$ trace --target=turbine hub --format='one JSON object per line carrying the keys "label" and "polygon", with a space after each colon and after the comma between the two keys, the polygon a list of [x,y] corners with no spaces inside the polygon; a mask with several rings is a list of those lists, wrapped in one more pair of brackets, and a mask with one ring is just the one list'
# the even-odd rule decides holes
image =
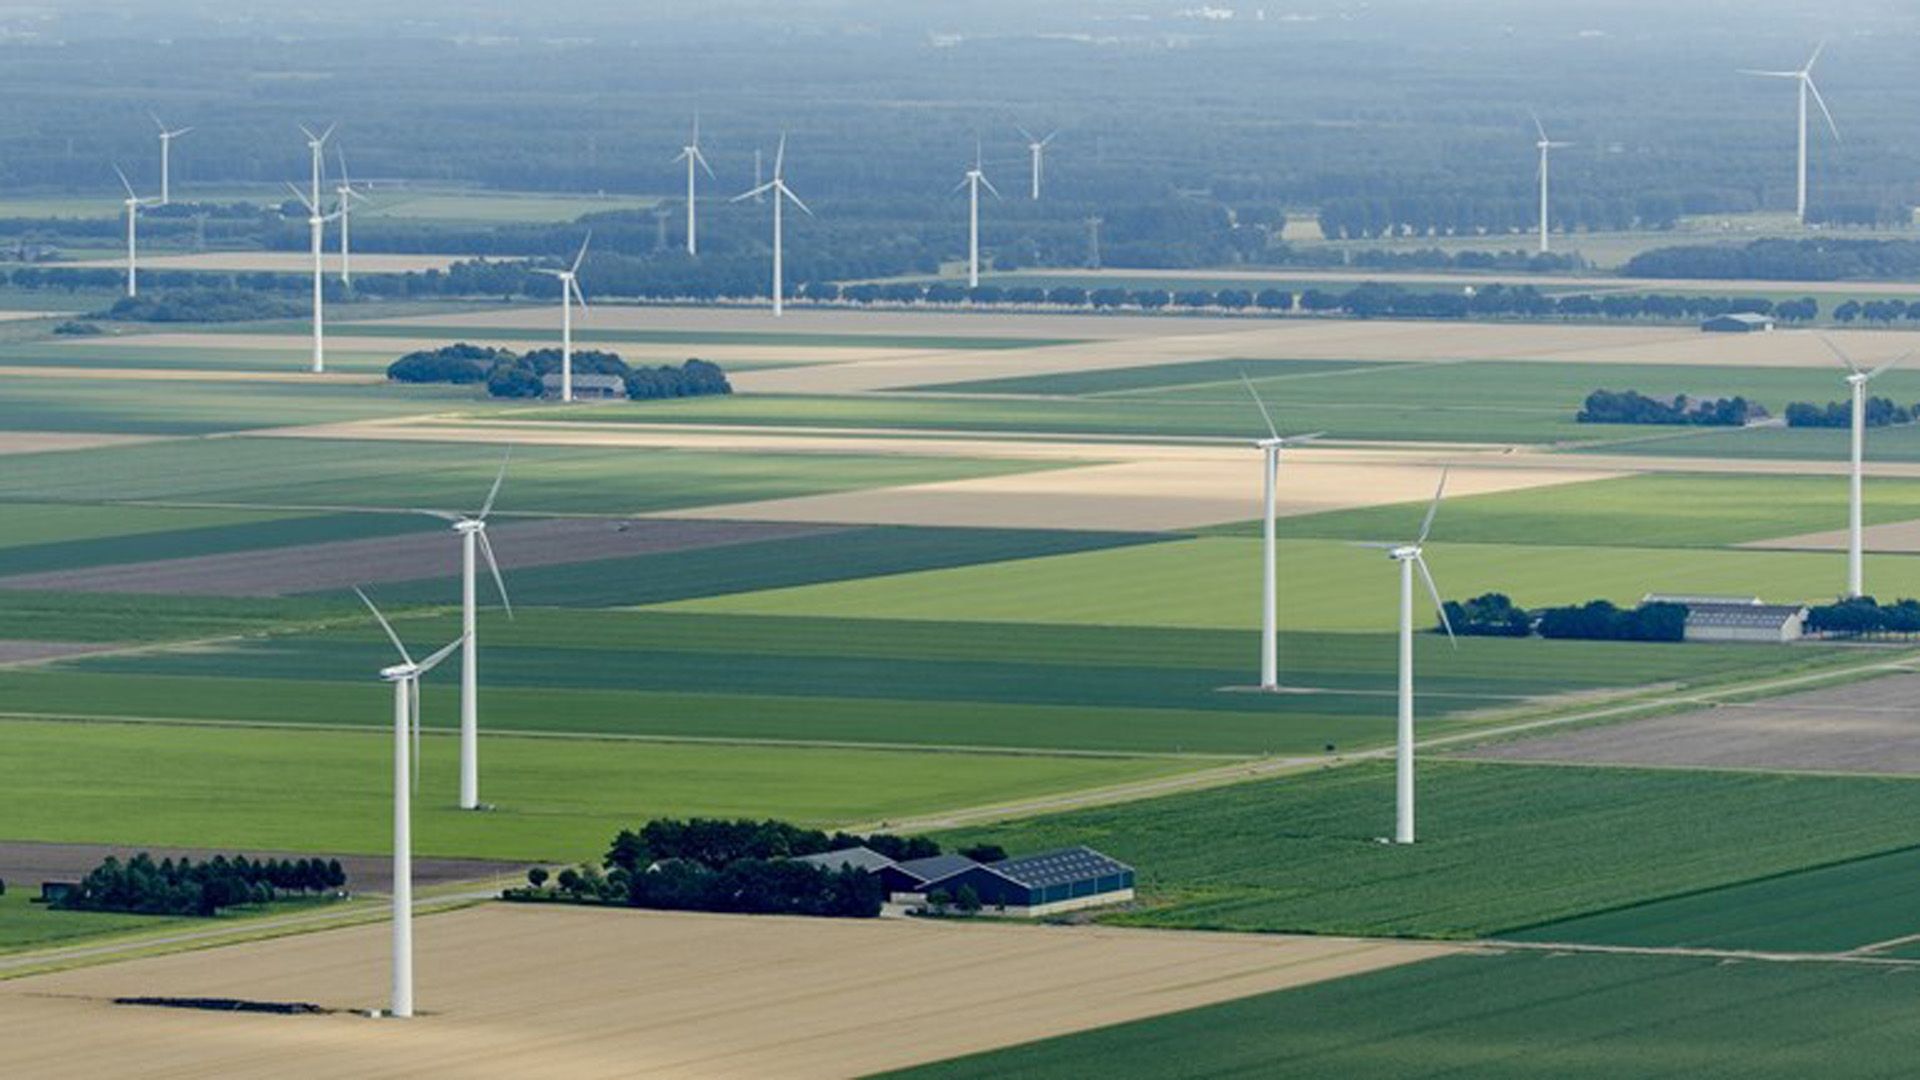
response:
{"label": "turbine hub", "polygon": [[463,518],[451,524],[455,533],[466,534],[483,532],[486,526],[484,521],[472,518]]}
{"label": "turbine hub", "polygon": [[1404,545],[1390,550],[1389,557],[1396,561],[1404,561],[1416,558],[1420,555],[1421,551],[1420,547],[1416,545]]}
{"label": "turbine hub", "polygon": [[381,669],[380,676],[390,682],[396,682],[404,680],[413,675],[415,670],[414,666],[410,664],[398,664]]}

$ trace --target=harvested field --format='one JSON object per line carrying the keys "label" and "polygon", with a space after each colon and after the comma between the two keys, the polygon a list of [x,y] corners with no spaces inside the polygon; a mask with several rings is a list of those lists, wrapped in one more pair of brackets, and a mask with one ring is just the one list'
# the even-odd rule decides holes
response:
{"label": "harvested field", "polygon": [[[221,849],[50,843],[23,841],[0,841],[0,880],[30,888],[43,881],[76,881],[111,855],[123,860],[145,851],[155,859],[189,857],[196,860],[237,853],[232,849]],[[474,859],[416,858],[413,863],[415,887],[515,877],[527,868],[523,863]],[[320,858],[338,858],[348,877],[348,890],[357,893],[387,893],[391,887],[391,857],[383,855],[324,855]],[[294,852],[249,850],[238,852],[252,858],[314,858],[315,852]]]}
{"label": "harvested field", "polygon": [[109,999],[129,995],[235,997],[367,1010],[386,1004],[387,927],[375,925],[0,983],[0,1056],[21,1075],[106,1073],[135,1060],[152,1073],[205,1076],[268,1072],[288,1077],[449,1076],[469,1077],[846,1077],[919,1063],[1446,955],[1455,947],[1422,943],[883,920],[789,919],[496,905],[422,919],[416,926],[419,1017],[402,1023],[345,1015],[291,1017],[122,1008]]}
{"label": "harvested field", "polygon": [[[175,255],[147,255],[141,259],[141,268],[152,270],[301,273],[312,269],[312,256],[307,252],[230,251]],[[470,256],[419,254],[387,254],[354,252],[352,269],[359,273],[392,273],[442,271]],[[117,258],[82,260],[59,265],[75,268],[121,268],[125,260]],[[330,254],[325,261],[330,273],[337,270],[337,257]]]}
{"label": "harvested field", "polygon": [[115,446],[151,441],[151,436],[98,433],[58,432],[0,432],[0,455],[25,454]]}
{"label": "harvested field", "polygon": [[[1867,551],[1890,553],[1920,553],[1920,520],[1863,526],[1862,533],[1863,548]],[[1847,529],[1831,530],[1747,543],[1741,546],[1764,549],[1842,551],[1848,548],[1849,536]]]}
{"label": "harvested field", "polygon": [[1920,775],[1920,675],[1898,675],[1744,704],[1724,704],[1710,709],[1487,746],[1463,754],[1479,760]]}
{"label": "harvested field", "polygon": [[[450,577],[460,573],[460,546],[451,535],[436,532],[410,534],[14,576],[0,579],[0,589],[219,596],[279,596],[346,588],[354,585]],[[488,532],[503,571],[812,535],[832,529],[818,526],[722,521],[696,522],[590,518],[492,524]]]}
{"label": "harvested field", "polygon": [[[1262,481],[1256,453],[1234,450],[1231,460],[1131,462],[675,511],[667,516],[876,524],[980,526],[1133,531],[1181,530],[1246,520],[1259,514]],[[1378,464],[1325,464],[1302,457],[1280,469],[1277,512],[1288,516],[1430,498],[1436,474],[1426,467]],[[1606,478],[1614,474],[1462,468],[1450,473],[1449,491],[1460,496]]]}
{"label": "harvested field", "polygon": [[[113,646],[103,643],[0,639],[0,665],[35,662],[74,656],[100,651]],[[6,880],[5,875],[0,873],[0,881]]]}

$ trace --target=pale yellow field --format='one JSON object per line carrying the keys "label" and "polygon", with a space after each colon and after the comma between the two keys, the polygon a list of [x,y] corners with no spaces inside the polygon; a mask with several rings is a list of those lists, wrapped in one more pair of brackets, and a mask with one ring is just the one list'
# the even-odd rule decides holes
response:
{"label": "pale yellow field", "polygon": [[50,432],[0,432],[0,455],[37,453],[51,451],[74,450],[154,441],[152,436],[93,433]]}
{"label": "pale yellow field", "polygon": [[[144,256],[140,259],[140,268],[154,270],[190,270],[236,272],[310,272],[313,263],[309,252],[244,252],[204,252],[196,254]],[[454,263],[472,258],[459,255],[355,253],[352,258],[354,273],[395,273],[445,270]],[[124,266],[124,259],[77,260],[59,265],[83,268],[118,268]],[[338,251],[329,251],[322,262],[329,273],[338,274]]]}
{"label": "pale yellow field", "polygon": [[388,928],[379,924],[0,983],[0,1067],[17,1076],[53,1076],[500,1077],[779,1077],[783,1080],[860,1075],[1447,955],[1458,947],[1435,943],[892,920],[793,919],[492,905],[417,921],[417,1011],[414,1020],[374,1020],[355,1015],[273,1016],[113,1006],[110,998],[130,995],[235,997],[365,1010],[385,1005]]}

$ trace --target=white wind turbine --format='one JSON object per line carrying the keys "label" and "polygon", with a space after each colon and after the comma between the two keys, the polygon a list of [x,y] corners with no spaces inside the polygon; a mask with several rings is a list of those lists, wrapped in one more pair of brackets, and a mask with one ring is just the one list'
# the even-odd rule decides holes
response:
{"label": "white wind turbine", "polygon": [[1539,152],[1538,176],[1539,188],[1539,251],[1546,254],[1549,250],[1549,159],[1551,150],[1574,146],[1569,142],[1557,142],[1549,139],[1539,118],[1536,114],[1533,118],[1538,135],[1536,146]]}
{"label": "white wind turbine", "polygon": [[750,198],[757,199],[764,194],[772,193],[773,199],[772,309],[775,317],[783,315],[784,278],[783,273],[783,202],[790,199],[795,206],[810,216],[812,212],[784,182],[784,150],[787,136],[781,134],[771,179],[734,198],[733,203]]}
{"label": "white wind turbine", "polygon": [[953,190],[969,189],[970,217],[968,279],[969,288],[977,288],[979,284],[979,221],[980,191],[983,186],[997,198],[1001,195],[986,178],[982,169],[980,147],[977,141],[975,162],[958,185]]}
{"label": "white wind turbine", "polygon": [[325,224],[341,217],[341,211],[337,210],[331,214],[323,214],[318,203],[295,185],[288,183],[288,188],[307,209],[312,261],[312,341],[313,345],[311,369],[313,373],[323,373],[325,369],[324,330],[323,242]]}
{"label": "white wind turbine", "polygon": [[1428,536],[1444,493],[1447,472],[1443,469],[1440,481],[1416,539],[1409,543],[1364,543],[1359,546],[1385,549],[1392,560],[1399,564],[1399,590],[1400,602],[1398,676],[1398,712],[1396,766],[1396,822],[1394,842],[1409,845],[1415,841],[1414,805],[1413,618],[1413,581],[1416,568],[1432,597],[1441,622],[1451,641],[1453,633],[1436,585],[1423,557],[1422,547]]}
{"label": "white wind turbine", "polygon": [[350,222],[353,200],[367,201],[367,197],[351,184],[343,151],[336,147],[336,154],[340,172],[340,182],[335,186],[336,204],[335,211],[340,223],[340,279],[343,284],[351,284]]}
{"label": "white wind turbine", "polygon": [[338,124],[330,124],[325,130],[317,134],[302,124],[300,130],[306,138],[311,160],[311,171],[310,204],[317,207],[322,202],[321,189],[323,178],[324,146]]}
{"label": "white wind turbine", "polygon": [[1040,200],[1044,150],[1058,134],[1058,130],[1051,132],[1043,138],[1038,138],[1023,128],[1017,128],[1026,140],[1031,160],[1031,179],[1030,198],[1034,201]]}
{"label": "white wind turbine", "polygon": [[458,639],[421,661],[415,662],[392,627],[363,591],[355,589],[401,656],[402,663],[382,668],[379,675],[394,686],[393,792],[394,790],[391,991],[389,1015],[405,1019],[413,1015],[413,998],[411,793],[418,780],[419,724],[419,679],[447,658],[462,643]]}
{"label": "white wind turbine", "polygon": [[419,512],[450,522],[462,542],[462,661],[459,786],[459,807],[464,810],[479,810],[477,653],[476,554],[483,555],[497,587],[503,606],[510,619],[512,611],[500,568],[486,533],[487,519],[493,508],[506,474],[511,452],[509,448],[491,489],[477,514],[469,516],[434,510],[423,510]]}
{"label": "white wind turbine", "polygon": [[1775,78],[1788,78],[1796,80],[1798,85],[1798,132],[1796,217],[1803,226],[1806,220],[1807,200],[1808,101],[1810,95],[1821,111],[1836,141],[1841,138],[1831,113],[1811,77],[1811,72],[1824,47],[1823,41],[1815,49],[1803,68],[1789,71],[1740,69],[1741,74]]}
{"label": "white wind turbine", "polygon": [[137,196],[124,171],[116,164],[114,169],[126,192],[126,197],[123,201],[127,220],[127,254],[126,287],[128,297],[137,296],[137,241],[139,212],[143,207],[155,205],[157,200],[150,198],[143,199]]}
{"label": "white wind turbine", "polygon": [[565,270],[538,269],[537,272],[557,278],[562,287],[561,304],[562,347],[561,396],[563,402],[573,401],[572,374],[572,304],[577,301],[584,315],[588,307],[578,281],[578,273],[591,240],[591,232],[588,232],[571,266]]}
{"label": "white wind turbine", "polygon": [[158,127],[161,156],[161,192],[158,205],[170,205],[170,150],[172,140],[190,133],[194,128],[169,129],[158,116],[151,112],[150,116]]}
{"label": "white wind turbine", "polygon": [[1851,453],[1847,597],[1863,596],[1863,505],[1862,482],[1867,383],[1912,354],[1903,354],[1873,369],[1864,371],[1845,353],[1822,334],[1821,341],[1848,370],[1846,381],[1850,387],[1851,409]]}
{"label": "white wind turbine", "polygon": [[686,251],[690,256],[697,255],[697,180],[696,167],[705,171],[710,178],[716,178],[699,146],[699,119],[697,113],[694,120],[691,140],[673,160],[677,162],[685,161],[687,169],[687,224]]}
{"label": "white wind turbine", "polygon": [[1260,690],[1279,691],[1277,652],[1277,590],[1276,491],[1281,452],[1286,447],[1308,442],[1325,433],[1318,432],[1286,437],[1279,436],[1272,417],[1250,380],[1243,371],[1242,379],[1260,411],[1270,437],[1256,441],[1255,446],[1263,451],[1263,475],[1264,489],[1261,675]]}

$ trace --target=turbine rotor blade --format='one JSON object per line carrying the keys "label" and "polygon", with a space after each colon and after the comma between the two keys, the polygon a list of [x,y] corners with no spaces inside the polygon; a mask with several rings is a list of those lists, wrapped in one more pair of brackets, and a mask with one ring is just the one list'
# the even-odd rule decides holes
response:
{"label": "turbine rotor blade", "polygon": [[1413,558],[1415,563],[1435,605],[1435,610],[1451,644],[1457,649],[1457,641],[1438,589],[1423,556],[1416,554]]}
{"label": "turbine rotor blade", "polygon": [[588,307],[583,291],[576,277],[568,277],[567,282],[567,287],[573,301],[578,304],[583,313],[587,311]]}
{"label": "turbine rotor blade", "polygon": [[456,523],[464,519],[459,515],[445,511],[421,508],[415,508],[408,511],[410,513],[428,516],[452,523]]}
{"label": "turbine rotor blade", "polygon": [[1868,372],[1866,376],[1866,380],[1871,380],[1881,374],[1914,355],[1913,350],[1899,355]]}
{"label": "turbine rotor blade", "polygon": [[1259,410],[1272,438],[1279,439],[1277,428],[1272,417],[1263,400],[1258,393],[1250,379],[1243,369],[1241,375],[1243,383]]}
{"label": "turbine rotor blade", "polygon": [[979,176],[981,182],[986,188],[990,192],[997,198],[1002,198],[1001,194],[988,178],[982,172]]}
{"label": "turbine rotor blade", "polygon": [[1055,131],[1051,132],[1040,141],[1040,146],[1044,148],[1054,140],[1060,132],[1056,129]]}
{"label": "turbine rotor blade", "polygon": [[1737,73],[1747,75],[1780,78],[1798,78],[1802,76],[1802,72],[1796,71],[1784,71],[1749,69],[1736,69]]}
{"label": "turbine rotor blade", "polygon": [[1449,470],[1444,467],[1435,494],[1424,519],[1415,545],[1424,543],[1428,537],[1443,496]]}
{"label": "turbine rotor blade", "polygon": [[1822,343],[1851,373],[1856,375],[1860,374],[1860,369],[1847,353],[1842,350],[1825,334],[1818,334],[1817,337]]}
{"label": "turbine rotor blade", "polygon": [[1016,130],[1025,138],[1029,145],[1038,145],[1040,142],[1033,134],[1023,127],[1016,125]]}
{"label": "turbine rotor blade", "polygon": [[487,534],[484,530],[477,534],[478,544],[486,560],[497,588],[504,609],[509,618],[513,619],[513,611],[504,582],[503,576]]}
{"label": "turbine rotor blade", "polygon": [[1532,119],[1541,142],[1547,142],[1548,138],[1543,125],[1538,115],[1530,110],[1529,114]]}
{"label": "turbine rotor blade", "polygon": [[783,131],[780,137],[774,165],[773,176],[776,181],[783,176],[784,153],[786,142],[786,135]]}
{"label": "turbine rotor blade", "polygon": [[411,769],[411,786],[413,791],[418,792],[420,774],[421,714],[420,672],[416,671],[407,681],[409,702],[411,745],[410,763]]}
{"label": "turbine rotor blade", "polygon": [[318,209],[311,200],[307,193],[291,182],[287,182],[286,186],[296,197],[301,204],[307,208],[310,214],[318,214]]}
{"label": "turbine rotor blade", "polygon": [[689,148],[692,149],[693,159],[710,178],[718,179],[704,155],[697,146]]}
{"label": "turbine rotor blade", "polygon": [[1817,43],[1815,48],[1809,59],[1804,66],[1802,72],[1810,73],[1823,51],[1826,43],[1824,39]]}
{"label": "turbine rotor blade", "polygon": [[775,185],[771,180],[757,186],[750,190],[732,198],[729,202],[737,202],[757,197],[773,189]]}
{"label": "turbine rotor blade", "polygon": [[592,236],[591,231],[588,231],[583,240],[583,242],[572,264],[570,272],[577,274],[587,252]]}
{"label": "turbine rotor blade", "polygon": [[467,637],[463,634],[425,659],[415,666],[416,675],[425,674],[440,664],[466,641]]}
{"label": "turbine rotor blade", "polygon": [[1831,132],[1837,141],[1842,139],[1833,117],[1811,76],[1803,76],[1806,87],[1813,97],[1828,125]]}
{"label": "turbine rotor blade", "polygon": [[782,182],[778,184],[778,192],[788,199],[797,207],[809,216],[815,216],[809,207]]}
{"label": "turbine rotor blade", "polygon": [[370,610],[389,639],[399,652],[402,657],[409,665],[413,664],[413,660],[401,640],[388,621],[363,590],[356,586],[353,591],[362,600],[366,607]]}
{"label": "turbine rotor blade", "polygon": [[507,473],[512,451],[510,444],[503,454],[503,458],[495,480],[477,516],[477,520],[484,521],[492,510]]}
{"label": "turbine rotor blade", "polygon": [[130,200],[138,198],[127,176],[116,163],[113,167],[116,174],[122,183],[124,187]]}

